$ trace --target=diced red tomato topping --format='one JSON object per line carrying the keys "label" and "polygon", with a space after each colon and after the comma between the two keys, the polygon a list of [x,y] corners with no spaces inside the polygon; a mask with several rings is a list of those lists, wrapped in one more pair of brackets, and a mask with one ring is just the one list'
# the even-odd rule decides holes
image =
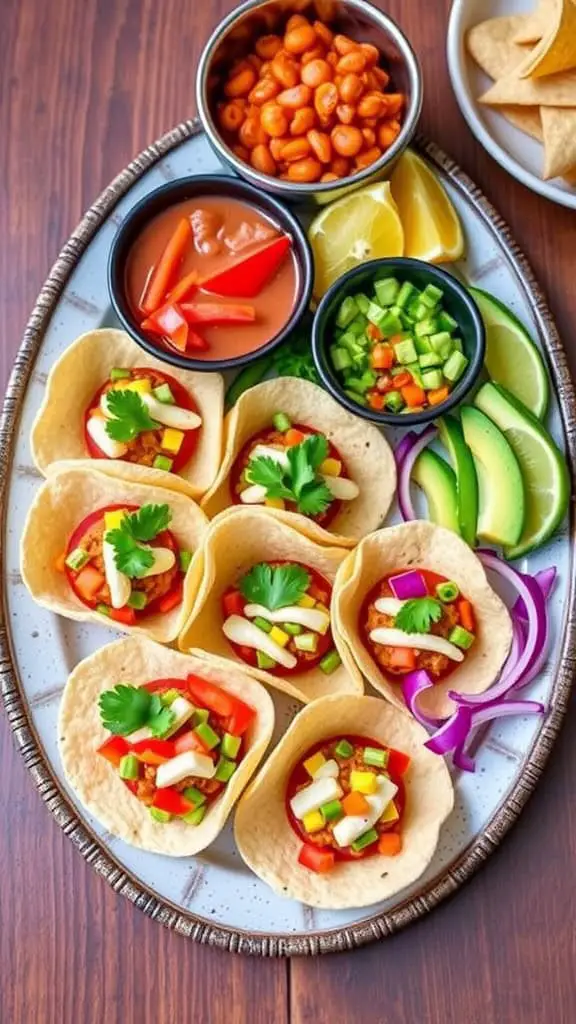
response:
{"label": "diced red tomato topping", "polygon": [[114,621],[126,625],[135,625],[137,621],[136,613],[134,609],[126,606],[118,609],[109,608],[107,615]]}
{"label": "diced red tomato topping", "polygon": [[187,813],[193,809],[194,805],[183,797],[181,793],[173,787],[166,787],[161,789],[156,789],[152,802],[152,806],[167,813],[175,815],[182,815]]}
{"label": "diced red tomato topping", "polygon": [[406,754],[400,751],[394,749],[390,749],[387,767],[387,770],[391,777],[400,776],[404,775],[411,762],[411,758]]}
{"label": "diced red tomato topping", "polygon": [[244,608],[246,603],[243,597],[239,591],[234,588],[223,595],[222,601],[224,616],[227,617],[233,615],[237,615],[242,616],[244,612]]}
{"label": "diced red tomato topping", "polygon": [[151,738],[139,741],[135,744],[131,744],[131,751],[144,763],[154,765],[158,765],[163,763],[175,756],[175,750],[174,743],[168,740],[162,740]]}
{"label": "diced red tomato topping", "polygon": [[118,767],[121,759],[124,755],[128,753],[130,748],[128,743],[122,736],[112,736],[107,740],[97,749],[97,753],[103,757],[116,767]]}
{"label": "diced red tomato topping", "polygon": [[316,846],[312,844],[306,843],[302,845],[298,858],[299,863],[310,870],[321,874],[330,872],[333,868],[335,863],[335,855],[333,851],[329,849]]}

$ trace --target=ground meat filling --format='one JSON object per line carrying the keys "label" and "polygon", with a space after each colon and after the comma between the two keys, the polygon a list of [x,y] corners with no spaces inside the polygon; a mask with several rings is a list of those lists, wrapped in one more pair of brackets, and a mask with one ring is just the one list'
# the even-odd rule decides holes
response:
{"label": "ground meat filling", "polygon": [[[131,579],[132,589],[146,594],[148,604],[155,600],[163,597],[173,589],[180,571],[177,558],[174,566],[165,572],[157,575],[139,579]],[[103,548],[103,537],[105,530],[104,519],[90,526],[83,536],[81,545],[90,557],[90,563],[104,576]],[[152,547],[169,547],[174,549],[174,544],[169,533],[165,531],[148,543]],[[94,605],[101,604],[111,605],[109,586],[105,583],[95,595]]]}
{"label": "ground meat filling", "polygon": [[[224,783],[214,778],[210,779],[201,778],[191,775],[175,784],[174,788],[181,792],[190,787],[194,787],[206,796],[208,802],[216,797],[224,787]],[[155,781],[156,780],[157,766],[145,765],[143,777],[139,778],[136,783],[136,797],[147,806],[151,806],[157,789]],[[218,735],[221,740],[226,730],[225,721],[212,712],[210,716],[210,726]],[[184,733],[190,728],[187,723],[183,728]]]}

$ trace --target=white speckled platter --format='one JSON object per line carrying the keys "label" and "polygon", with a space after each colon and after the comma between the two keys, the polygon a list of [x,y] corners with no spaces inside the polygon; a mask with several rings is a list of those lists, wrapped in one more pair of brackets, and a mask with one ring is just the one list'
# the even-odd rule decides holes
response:
{"label": "white speckled platter", "polygon": [[[15,737],[46,802],[83,854],[109,882],[147,913],[186,935],[224,947],[263,955],[319,952],[349,947],[386,934],[419,916],[453,891],[481,863],[514,820],[537,779],[565,711],[573,668],[567,652],[574,640],[572,617],[572,525],[566,523],[550,545],[524,562],[530,573],[553,563],[559,567],[559,580],[551,600],[552,635],[550,663],[525,695],[546,702],[551,709],[547,718],[513,718],[496,723],[480,740],[476,774],[455,774],[456,810],[442,834],[437,854],[423,878],[392,900],[361,911],[329,912],[315,910],[276,896],[244,866],[234,846],[230,824],[204,856],[176,860],[135,850],[109,834],[79,805],[64,780],[56,744],[58,702],[69,670],[82,658],[115,637],[110,630],[66,621],[34,605],[19,576],[18,542],[24,516],[40,481],[32,463],[28,440],[31,424],[42,397],[48,370],[65,347],[82,332],[114,322],[107,295],[106,266],[109,249],[122,218],[139,198],[165,181],[192,173],[221,172],[221,167],[194,123],[187,121],[142,154],[98,200],[64,250],[36,304],[9,387],[0,440],[0,464],[4,485],[4,524],[3,549],[4,619],[0,634],[2,692]],[[460,277],[498,295],[529,328],[547,354],[556,388],[548,426],[564,448],[574,421],[574,397],[563,353],[551,318],[529,268],[501,220],[465,175],[431,144],[419,143],[440,175],[462,219],[468,245],[468,257],[454,269]],[[295,705],[276,698],[280,731],[296,710]]]}

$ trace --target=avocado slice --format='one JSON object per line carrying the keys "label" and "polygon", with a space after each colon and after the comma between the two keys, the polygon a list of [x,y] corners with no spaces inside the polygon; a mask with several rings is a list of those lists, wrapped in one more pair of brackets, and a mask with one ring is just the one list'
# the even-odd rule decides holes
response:
{"label": "avocado slice", "polygon": [[479,538],[504,547],[515,545],[520,538],[525,521],[525,499],[522,475],[514,452],[502,431],[481,410],[468,406],[462,406],[460,412],[462,426],[465,440],[471,450],[477,475],[479,494],[479,503],[477,531]]}
{"label": "avocado slice", "polygon": [[457,510],[457,496],[456,477],[454,472],[444,459],[430,449],[424,449],[416,460],[412,473],[412,480],[421,488],[425,495],[430,519],[435,523],[459,533],[459,526]]}
{"label": "avocado slice", "polygon": [[440,438],[447,449],[451,459],[456,478],[458,524],[461,536],[471,547],[475,546],[477,529],[478,511],[478,484],[474,462],[471,452],[465,440],[461,424],[454,416],[447,414],[438,421],[438,426]]}

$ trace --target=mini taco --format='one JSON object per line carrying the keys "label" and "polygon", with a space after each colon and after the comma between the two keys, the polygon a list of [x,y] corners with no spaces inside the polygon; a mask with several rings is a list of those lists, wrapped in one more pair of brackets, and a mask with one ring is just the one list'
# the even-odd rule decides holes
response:
{"label": "mini taco", "polygon": [[412,673],[426,671],[433,685],[420,694],[419,703],[424,712],[437,718],[448,716],[455,707],[448,695],[449,689],[469,694],[483,692],[494,682],[505,662],[512,640],[512,624],[505,605],[491,588],[479,559],[455,533],[428,522],[415,521],[370,534],[343,562],[334,585],[333,604],[336,642],[344,665],[356,665],[375,688],[396,705],[403,707],[402,685]]}
{"label": "mini taco", "polygon": [[129,637],[102,648],[75,667],[66,684],[60,710],[58,732],[60,752],[67,779],[81,802],[107,829],[126,842],[149,851],[170,856],[188,856],[204,850],[220,832],[231,809],[262,758],[271,737],[274,721],[273,702],[263,687],[230,663],[222,669],[209,660],[185,656],[140,637]]}
{"label": "mini taco", "polygon": [[33,458],[39,470],[46,476],[62,461],[93,459],[99,471],[134,482],[168,488],[197,499],[210,487],[216,475],[221,457],[223,405],[223,378],[218,374],[173,369],[169,375],[164,363],[145,353],[122,330],[102,329],[85,333],[71,345],[54,365],[49,375],[44,400],[32,428],[31,442]]}
{"label": "mini taco", "polygon": [[87,468],[62,469],[51,475],[39,490],[27,516],[21,540],[21,568],[23,579],[33,598],[44,607],[78,621],[95,621],[128,631],[144,634],[164,644],[175,640],[192,607],[201,570],[198,559],[192,561],[207,527],[207,518],[194,501],[183,494],[115,478]]}
{"label": "mini taco", "polygon": [[388,512],[396,488],[396,468],[390,447],[380,430],[345,411],[321,388],[305,380],[288,377],[267,381],[244,392],[227,417],[225,453],[216,481],[201,503],[210,518],[231,506],[262,505],[289,513],[291,524],[320,543],[352,546],[365,534],[377,528]]}
{"label": "mini taco", "polygon": [[416,880],[430,863],[436,849],[440,828],[453,808],[454,796],[450,775],[444,761],[422,746],[428,735],[412,718],[378,698],[344,694],[322,698],[301,711],[239,802],[235,819],[235,837],[241,855],[250,868],[279,894],[324,909],[358,908],[389,898]]}
{"label": "mini taco", "polygon": [[305,702],[333,692],[363,692],[362,680],[356,667],[344,668],[335,646],[330,607],[333,583],[346,552],[340,548],[323,547],[264,510],[243,508],[224,513],[211,524],[201,550],[202,576],[193,609],[179,638],[180,650],[201,648],[217,656],[228,657],[247,667],[256,678]]}

